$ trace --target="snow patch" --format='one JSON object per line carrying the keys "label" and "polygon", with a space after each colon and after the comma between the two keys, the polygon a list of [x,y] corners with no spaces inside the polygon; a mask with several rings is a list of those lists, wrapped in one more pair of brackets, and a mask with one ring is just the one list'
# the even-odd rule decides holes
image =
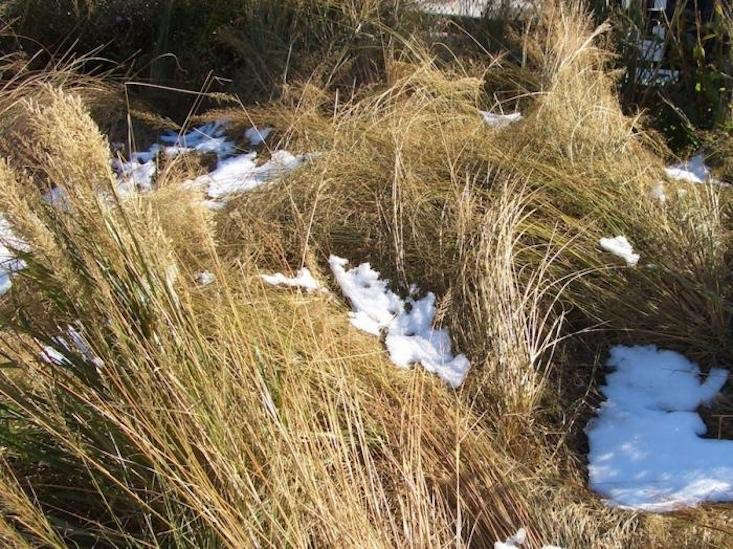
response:
{"label": "snow patch", "polygon": [[665,172],[667,176],[673,179],[694,183],[705,183],[709,181],[711,176],[710,170],[704,161],[704,157],[699,154],[684,162],[665,168]]}
{"label": "snow patch", "polygon": [[521,112],[515,112],[508,114],[497,114],[485,111],[479,111],[487,125],[494,128],[502,128],[508,125],[523,119]]}
{"label": "snow patch", "polygon": [[305,289],[306,291],[311,292],[322,289],[320,284],[318,282],[312,275],[308,268],[300,268],[297,272],[295,277],[287,277],[281,273],[276,273],[272,275],[261,275],[261,278],[268,284],[275,286],[285,286]]}
{"label": "snow patch", "polygon": [[599,241],[601,248],[610,253],[624,259],[629,266],[635,266],[638,262],[640,258],[639,254],[634,253],[633,248],[625,236],[618,236],[614,238],[601,238]]}
{"label": "snow patch", "polygon": [[160,136],[159,140],[169,145],[165,150],[166,154],[173,156],[186,152],[193,151],[201,154],[214,153],[220,159],[233,155],[236,151],[235,143],[226,135],[227,124],[223,121],[216,121],[193,129],[189,133],[181,134],[169,131]]}
{"label": "snow patch", "polygon": [[223,199],[229,195],[248,191],[275,180],[298,168],[311,158],[311,155],[293,155],[287,151],[281,150],[273,153],[269,161],[258,167],[255,161],[257,153],[253,152],[233,157],[219,163],[217,169],[188,183],[204,189],[211,199]]}
{"label": "snow patch", "polygon": [[214,274],[208,271],[203,271],[196,274],[194,278],[197,284],[201,286],[206,286],[212,284],[216,278]]}
{"label": "snow patch", "polygon": [[590,448],[588,459],[591,488],[605,497],[614,506],[657,512],[669,511],[707,501],[733,501],[733,441],[700,438],[707,430],[696,410],[699,406],[712,400],[726,382],[729,373],[722,369],[712,369],[702,383],[698,366],[678,353],[649,346],[617,346],[612,348],[608,365],[615,370],[606,377],[606,384],[601,389],[607,400],[601,406],[596,417],[586,427]]}
{"label": "snow patch", "polygon": [[428,371],[436,374],[455,388],[461,385],[470,367],[468,359],[463,355],[453,356],[451,342],[447,330],[432,328],[435,315],[435,296],[431,292],[418,301],[409,296],[405,301],[388,288],[388,281],[380,278],[380,273],[372,269],[369,263],[363,263],[357,267],[346,270],[347,260],[336,256],[330,256],[329,263],[334,276],[342,292],[350,300],[353,310],[349,314],[352,325],[361,330],[377,336],[385,332],[385,344],[391,360],[397,367],[405,368],[418,362]]}

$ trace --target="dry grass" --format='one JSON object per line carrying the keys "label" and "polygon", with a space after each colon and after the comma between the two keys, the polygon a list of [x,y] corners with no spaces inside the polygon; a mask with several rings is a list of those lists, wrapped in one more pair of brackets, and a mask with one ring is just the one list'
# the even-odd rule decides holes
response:
{"label": "dry grass", "polygon": [[[153,193],[125,200],[105,199],[113,190],[106,143],[78,92],[52,79],[6,89],[0,102],[21,142],[0,165],[0,201],[4,213],[32,246],[27,266],[3,305],[2,351],[8,366],[0,370],[0,398],[6,415],[1,432],[5,453],[0,539],[12,546],[74,545],[236,547],[259,546],[486,547],[527,525],[532,547],[551,542],[567,547],[725,546],[732,516],[726,507],[709,507],[673,516],[645,516],[607,508],[587,490],[580,431],[593,401],[594,372],[606,344],[625,336],[679,348],[708,363],[730,359],[729,230],[725,191],[687,188],[688,194],[659,206],[645,195],[661,175],[660,144],[619,111],[589,17],[573,4],[550,3],[539,26],[525,37],[527,67],[514,67],[498,57],[482,67],[440,66],[416,45],[388,65],[388,81],[347,99],[309,84],[291,87],[278,103],[231,113],[241,124],[268,123],[280,129],[280,145],[324,155],[286,180],[233,201],[215,218],[196,204],[199,196],[178,186],[188,167],[170,165]],[[349,326],[345,306],[336,297],[276,291],[262,286],[259,271],[307,266],[322,273],[329,253],[370,261],[402,288],[413,282],[440,295],[440,319],[473,362],[466,386],[455,392],[419,369],[397,370],[389,363],[379,343]],[[488,129],[478,115],[484,87],[524,72],[537,88],[518,90],[527,120],[504,130]],[[595,248],[599,236],[626,233],[652,268],[627,269],[614,265]],[[58,211],[40,200],[42,190],[62,186],[69,194],[69,211]],[[205,267],[217,275],[214,285],[197,287],[192,274]],[[52,346],[65,360],[52,365],[39,358],[42,346]],[[53,337],[69,338],[68,324],[80,335],[67,347]]]}

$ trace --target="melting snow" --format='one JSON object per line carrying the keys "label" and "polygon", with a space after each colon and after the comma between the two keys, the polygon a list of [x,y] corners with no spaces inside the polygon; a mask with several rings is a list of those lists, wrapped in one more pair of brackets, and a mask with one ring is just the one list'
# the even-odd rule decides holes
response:
{"label": "melting snow", "polygon": [[666,175],[672,179],[684,181],[691,183],[708,183],[713,185],[729,187],[728,183],[722,182],[712,176],[710,169],[705,163],[703,155],[699,154],[684,162],[665,168]]}
{"label": "melting snow", "polygon": [[[132,153],[129,161],[114,159],[112,165],[118,176],[118,191],[124,196],[140,191],[150,191],[153,187],[153,181],[157,171],[157,157],[162,154],[171,157],[188,152],[203,154],[215,154],[217,158],[217,167],[211,172],[186,183],[204,189],[212,200],[205,201],[205,205],[212,209],[218,209],[224,206],[220,200],[231,194],[247,191],[278,178],[300,166],[315,155],[295,155],[283,150],[273,152],[269,161],[259,166],[256,164],[257,152],[252,152],[235,156],[236,150],[235,144],[226,134],[226,122],[216,121],[194,129],[184,134],[169,131],[160,136],[160,140],[164,145],[156,142],[146,151]],[[261,145],[274,129],[268,127],[262,128],[251,127],[244,134],[252,146]]]}
{"label": "melting snow", "polygon": [[518,121],[523,118],[522,114],[518,112],[514,112],[509,114],[496,114],[485,111],[479,111],[487,125],[494,128],[501,128]]}
{"label": "melting snow", "polygon": [[673,179],[686,181],[692,183],[706,183],[710,178],[710,170],[705,164],[703,155],[696,155],[687,161],[665,168],[666,175]]}
{"label": "melting snow", "polygon": [[322,289],[318,282],[307,268],[300,268],[297,272],[295,277],[287,277],[281,273],[277,273],[272,275],[261,275],[261,277],[266,283],[274,286],[278,286],[282,285],[292,287],[302,288],[309,292],[310,292]]}
{"label": "melting snow", "polygon": [[215,153],[219,159],[225,158],[232,155],[237,151],[234,143],[226,134],[226,123],[222,121],[216,121],[194,129],[187,133],[181,135],[174,132],[167,132],[160,136],[160,140],[170,146],[165,149],[166,154],[173,155],[179,154],[183,152],[194,151],[202,154],[209,153]]}
{"label": "melting snow", "polygon": [[634,253],[633,248],[625,236],[618,236],[614,238],[601,238],[599,241],[601,248],[619,257],[624,259],[629,266],[635,266],[638,262],[640,258],[639,254]]}
{"label": "melting snow", "polygon": [[345,267],[349,261],[332,255],[329,262],[335,278],[344,295],[350,300],[353,310],[349,315],[353,326],[373,335],[379,335],[384,329],[386,333],[385,344],[393,364],[404,368],[418,362],[427,370],[438,375],[455,388],[461,385],[470,367],[468,359],[463,355],[453,356],[450,338],[446,330],[432,328],[435,312],[435,295],[430,293],[418,300],[410,298],[403,300],[388,288],[388,281],[380,279],[380,274],[366,262],[348,271]]}
{"label": "melting snow", "polygon": [[728,375],[726,370],[713,368],[702,383],[697,365],[675,352],[651,346],[612,347],[608,365],[615,370],[607,376],[602,392],[607,399],[600,408],[597,417],[585,428],[589,441],[589,476],[592,489],[606,497],[612,505],[655,512],[668,511],[708,501],[733,501],[733,441],[700,438],[707,430],[696,409],[714,398],[725,383]]}
{"label": "melting snow", "polygon": [[257,166],[255,160],[257,156],[256,152],[236,156],[220,162],[217,169],[206,175],[198,177],[191,184],[206,189],[208,196],[214,199],[220,199],[232,194],[248,191],[274,180],[284,175],[300,166],[309,159],[310,155],[301,155],[295,156],[285,150],[273,152],[270,160],[261,166]]}

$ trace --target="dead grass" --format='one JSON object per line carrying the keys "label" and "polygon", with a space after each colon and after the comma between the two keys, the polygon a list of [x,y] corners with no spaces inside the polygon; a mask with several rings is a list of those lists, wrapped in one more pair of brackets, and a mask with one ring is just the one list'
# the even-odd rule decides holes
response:
{"label": "dead grass", "polygon": [[[403,57],[388,63],[388,81],[348,98],[310,84],[289,87],[280,102],[228,113],[242,125],[267,122],[280,130],[278,146],[324,154],[282,182],[232,201],[215,219],[197,204],[198,196],[176,184],[195,166],[169,165],[154,192],[126,200],[99,198],[113,189],[106,144],[78,93],[53,80],[7,90],[0,101],[22,142],[0,166],[0,205],[34,250],[4,306],[2,352],[11,368],[0,368],[0,397],[7,419],[0,430],[7,465],[0,476],[4,492],[0,537],[12,546],[60,546],[98,542],[112,545],[226,547],[268,546],[489,547],[526,525],[532,547],[725,546],[731,519],[729,508],[710,506],[672,516],[645,516],[606,507],[588,491],[580,441],[604,345],[627,337],[683,350],[706,365],[730,359],[729,228],[726,191],[686,187],[687,194],[657,205],[646,194],[661,175],[660,142],[620,112],[589,17],[573,4],[550,3],[540,24],[526,38],[527,67],[510,67],[501,59],[488,60],[484,68],[439,65],[413,43]],[[440,318],[474,366],[463,389],[454,392],[420,369],[398,370],[389,363],[379,343],[349,326],[345,305],[334,296],[284,292],[263,287],[258,272],[307,266],[324,274],[329,253],[372,263],[403,290],[412,281],[440,296]],[[486,128],[478,115],[486,82],[506,82],[508,73],[531,72],[537,87],[524,100],[526,120],[502,131]],[[596,248],[598,237],[626,233],[644,258],[638,269],[620,267]],[[69,192],[69,211],[58,211],[40,200],[40,193],[55,185]],[[192,275],[203,267],[216,273],[215,284],[197,287]],[[65,360],[52,365],[39,358],[43,346],[52,346]],[[28,300],[38,303],[50,320],[18,306]],[[67,324],[79,334],[73,344]]]}

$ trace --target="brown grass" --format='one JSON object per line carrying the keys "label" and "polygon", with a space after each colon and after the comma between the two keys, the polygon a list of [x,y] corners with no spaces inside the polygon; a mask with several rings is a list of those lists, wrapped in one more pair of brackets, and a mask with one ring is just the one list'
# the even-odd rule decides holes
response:
{"label": "brown grass", "polygon": [[[389,80],[347,99],[310,83],[291,87],[278,103],[228,113],[241,125],[264,122],[278,127],[279,146],[324,154],[287,179],[232,201],[215,219],[198,205],[200,196],[177,185],[191,167],[173,162],[151,194],[125,200],[101,199],[98,192],[112,193],[108,146],[78,92],[51,80],[4,92],[12,123],[0,138],[22,135],[22,142],[0,166],[0,202],[3,212],[34,248],[4,305],[2,351],[12,369],[0,368],[0,398],[10,418],[0,431],[6,448],[0,537],[11,546],[59,546],[97,542],[113,545],[243,547],[251,546],[488,547],[526,525],[532,547],[726,546],[731,510],[713,505],[671,516],[645,516],[604,506],[586,487],[581,430],[594,400],[595,372],[606,344],[627,337],[684,350],[707,365],[730,358],[729,231],[725,190],[686,187],[687,195],[658,206],[645,193],[661,176],[663,146],[619,110],[590,19],[574,4],[550,3],[541,22],[525,37],[526,67],[491,58],[484,68],[440,65],[415,44],[388,65]],[[309,266],[325,280],[329,253],[372,262],[402,290],[412,281],[440,296],[440,320],[473,363],[466,385],[455,392],[419,368],[400,370],[391,366],[379,342],[349,326],[345,304],[332,295],[280,291],[263,287],[259,272]],[[478,115],[484,85],[530,71],[536,90],[521,89],[526,120],[500,131],[486,128]],[[622,268],[595,247],[598,237],[626,233],[644,258],[638,269]],[[50,208],[39,197],[50,186],[62,186],[71,196],[68,213]],[[38,358],[43,345],[54,346],[67,360],[54,366]],[[217,274],[212,286],[197,287],[192,274],[204,268]],[[84,341],[66,348],[53,337],[68,337],[69,323]],[[17,306],[27,301],[40,304],[50,320]]]}

